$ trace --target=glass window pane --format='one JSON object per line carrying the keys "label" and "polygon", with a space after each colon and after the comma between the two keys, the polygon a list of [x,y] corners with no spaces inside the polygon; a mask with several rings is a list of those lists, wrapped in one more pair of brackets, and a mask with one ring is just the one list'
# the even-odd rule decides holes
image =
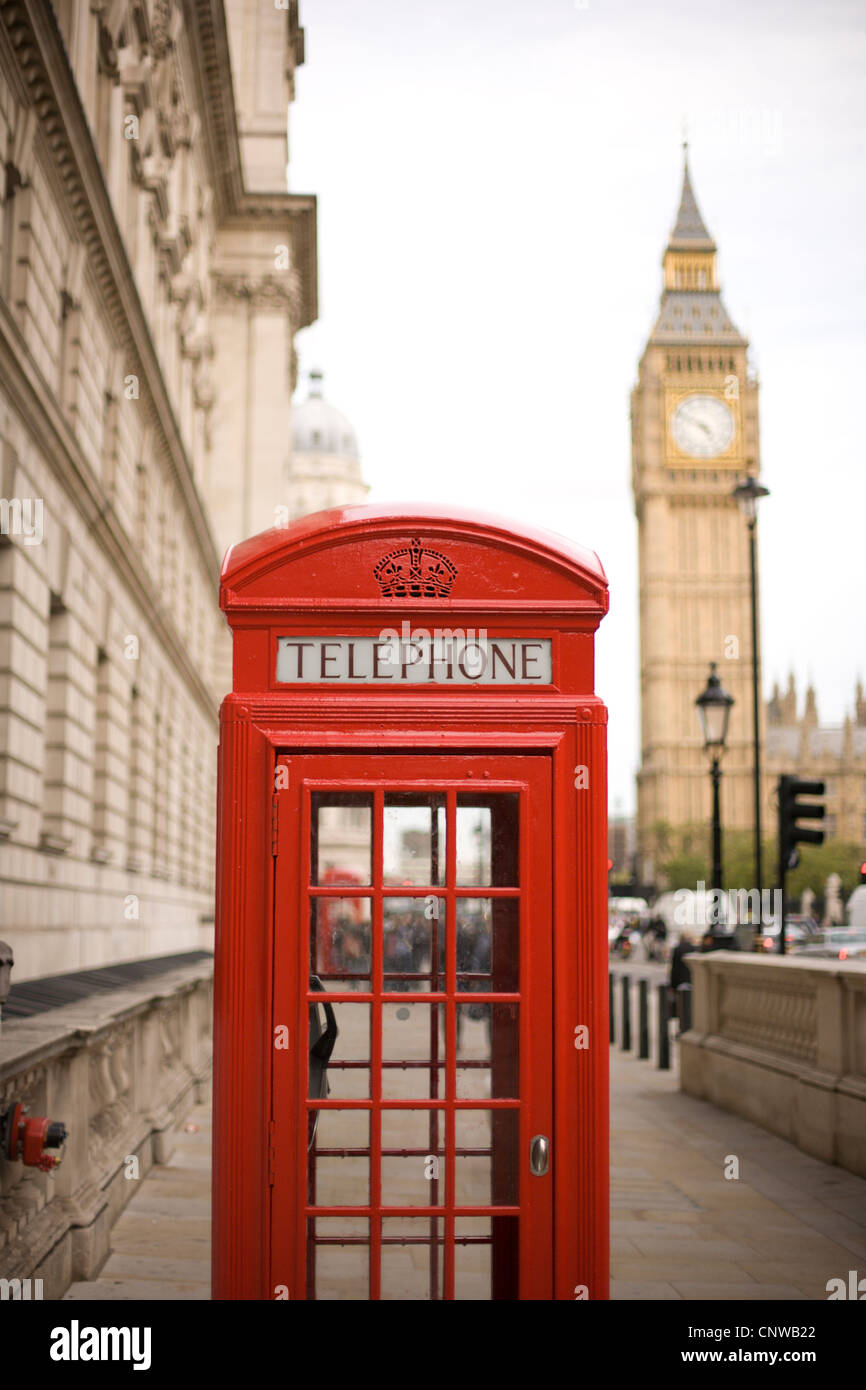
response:
{"label": "glass window pane", "polygon": [[456,910],[457,928],[457,987],[459,991],[482,992],[518,992],[519,986],[518,898],[458,898]]}
{"label": "glass window pane", "polygon": [[369,1219],[365,1217],[317,1217],[307,1218],[307,1299],[318,1301],[361,1301],[369,1298]]}
{"label": "glass window pane", "polygon": [[381,1200],[383,1206],[434,1206],[444,1202],[445,1184],[445,1116],[441,1110],[408,1110],[383,1110],[381,1120]]}
{"label": "glass window pane", "polygon": [[464,1206],[493,1205],[516,1205],[518,1200],[518,1168],[519,1114],[518,1110],[458,1110],[456,1114],[455,1203]]}
{"label": "glass window pane", "polygon": [[385,796],[383,836],[383,884],[388,885],[444,885],[446,856],[445,798],[442,794],[424,796],[392,793]]}
{"label": "glass window pane", "polygon": [[464,1004],[457,1004],[457,1098],[519,1098],[518,1053],[519,1004]]}
{"label": "glass window pane", "polygon": [[[370,1004],[328,1003],[324,1001],[309,1005],[308,1097],[312,1099],[368,1098],[370,1094]],[[336,1032],[336,1039],[328,1017],[328,1007],[332,1011]]]}
{"label": "glass window pane", "polygon": [[362,897],[324,897],[311,899],[310,950],[310,971],[327,987],[336,991],[359,988],[369,989],[371,964],[371,899]]}
{"label": "glass window pane", "polygon": [[445,1026],[444,1005],[412,1002],[404,1004],[382,1004],[382,1094],[384,1098],[428,1099],[445,1097]]}
{"label": "glass window pane", "polygon": [[519,798],[516,793],[493,793],[485,796],[477,793],[459,793],[457,798],[456,827],[457,855],[457,884],[463,886],[483,886],[518,887],[518,826]]}
{"label": "glass window pane", "polygon": [[[385,991],[444,991],[446,900],[433,895],[424,897],[383,899],[383,955],[384,987]],[[439,969],[434,968],[438,959]]]}
{"label": "glass window pane", "polygon": [[443,1295],[444,1261],[443,1224],[440,1217],[384,1217],[382,1222],[381,1275],[381,1299],[388,1301],[419,1301],[440,1300]]}
{"label": "glass window pane", "polygon": [[518,1238],[519,1228],[517,1215],[491,1218],[465,1217],[455,1219],[455,1263],[454,1298],[461,1301],[517,1300],[519,1296]]}
{"label": "glass window pane", "polygon": [[491,812],[489,807],[476,807],[458,803],[457,812],[457,884],[462,885],[490,886],[491,882]]}
{"label": "glass window pane", "polygon": [[342,884],[368,886],[372,881],[372,794],[366,793],[313,792],[311,799],[311,883],[317,885]]}
{"label": "glass window pane", "polygon": [[308,1153],[308,1201],[310,1205],[327,1206],[364,1206],[369,1204],[369,1112],[360,1110],[336,1110],[326,1109],[312,1112],[313,1141]]}

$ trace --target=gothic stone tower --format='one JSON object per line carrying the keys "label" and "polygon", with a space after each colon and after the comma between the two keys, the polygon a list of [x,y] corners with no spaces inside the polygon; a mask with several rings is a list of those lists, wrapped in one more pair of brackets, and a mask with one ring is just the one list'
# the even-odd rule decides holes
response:
{"label": "gothic stone tower", "polygon": [[696,205],[686,157],[681,200],[675,225],[663,257],[664,282],[659,314],[642,357],[631,403],[633,490],[638,521],[642,755],[638,783],[638,875],[644,882],[656,878],[658,861],[687,828],[710,831],[710,781],[694,703],[706,682],[710,662],[716,660],[721,681],[735,698],[723,764],[722,817],[725,828],[752,826],[752,666],[747,525],[731,495],[739,480],[759,473],[758,384],[747,365],[747,342],[734,325],[721,300],[716,265],[716,248]]}

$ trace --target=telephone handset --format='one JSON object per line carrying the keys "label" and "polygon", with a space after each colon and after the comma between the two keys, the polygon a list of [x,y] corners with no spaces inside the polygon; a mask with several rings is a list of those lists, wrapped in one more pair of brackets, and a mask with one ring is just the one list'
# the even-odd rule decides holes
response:
{"label": "telephone handset", "polygon": [[[329,1002],[323,1000],[320,1004],[310,1002],[309,1007],[309,1075],[308,1094],[310,1099],[324,1099],[328,1096],[327,1066],[338,1038],[338,1029],[333,1008]],[[308,1149],[312,1147],[318,1121],[318,1112],[311,1112],[310,1119]],[[309,987],[310,991],[324,992],[325,987],[316,975],[310,974]],[[320,1009],[324,1011],[325,1023],[321,1022]]]}

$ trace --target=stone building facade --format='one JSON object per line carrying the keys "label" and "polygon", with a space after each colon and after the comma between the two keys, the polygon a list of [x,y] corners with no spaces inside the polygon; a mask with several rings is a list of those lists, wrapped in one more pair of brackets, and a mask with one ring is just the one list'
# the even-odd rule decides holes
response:
{"label": "stone building facade", "polygon": [[638,878],[652,882],[662,846],[677,827],[710,821],[710,778],[694,702],[705,686],[711,661],[718,663],[720,678],[735,699],[724,760],[724,824],[743,828],[752,824],[752,669],[748,530],[731,491],[743,478],[759,476],[758,383],[747,360],[748,343],[730,319],[721,297],[714,244],[698,209],[686,161],[679,210],[663,259],[664,280],[659,314],[642,357],[632,399],[632,480],[639,539],[641,762],[638,778]]}
{"label": "stone building facade", "polygon": [[289,448],[295,333],[316,315],[315,198],[286,192],[286,113],[304,46],[297,10],[239,0],[61,0],[0,0],[0,894],[0,932],[16,951],[15,979],[208,945],[212,939],[215,770],[218,703],[226,687],[228,639],[217,604],[220,554],[229,542],[273,524],[283,493]]}
{"label": "stone building facade", "polygon": [[820,725],[814,686],[807,686],[803,708],[800,712],[794,676],[790,674],[785,692],[776,683],[766,708],[767,722],[765,762],[767,779],[765,800],[771,801],[779,775],[791,773],[809,780],[824,780],[826,817],[823,823],[826,837],[862,847],[866,858],[866,697],[861,683],[857,684],[853,709],[841,725]]}
{"label": "stone building facade", "polygon": [[310,373],[308,398],[294,406],[292,420],[292,451],[287,473],[286,502],[289,520],[321,510],[365,502],[369,489],[362,476],[359,452],[354,429],[344,415],[324,398],[322,391],[322,372],[313,369]]}

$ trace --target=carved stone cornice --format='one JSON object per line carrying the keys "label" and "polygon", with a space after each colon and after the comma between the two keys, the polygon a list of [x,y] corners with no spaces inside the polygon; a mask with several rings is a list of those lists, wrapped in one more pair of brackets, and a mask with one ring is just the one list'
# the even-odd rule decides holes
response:
{"label": "carved stone cornice", "polygon": [[127,102],[136,114],[140,114],[145,108],[152,106],[152,65],[148,57],[138,61],[130,48],[122,50],[117,56],[119,81]]}
{"label": "carved stone cornice", "polygon": [[150,45],[155,59],[160,60],[165,56],[172,44],[171,32],[172,6],[171,0],[154,0],[152,7],[150,19]]}
{"label": "carved stone cornice", "polygon": [[189,148],[200,129],[200,125],[195,115],[178,104],[166,109],[160,106],[157,111],[157,122],[162,146],[167,155],[173,158],[179,148]]}
{"label": "carved stone cornice", "polygon": [[236,206],[243,192],[243,181],[240,158],[240,150],[227,31],[222,0],[184,0],[185,17],[189,33],[196,38],[200,61],[196,66],[195,77],[198,87],[198,109],[208,115],[203,132],[210,168],[216,192],[218,216],[227,214]]}
{"label": "carved stone cornice", "polygon": [[184,260],[192,244],[192,237],[188,219],[182,216],[171,227],[163,227],[159,232],[157,238],[160,253],[165,263],[170,281],[170,295],[172,299],[176,298],[173,287],[175,280],[179,278],[179,273]]}
{"label": "carved stone cornice", "polygon": [[[317,241],[315,196],[285,193],[260,194],[247,192],[244,188],[233,81],[222,0],[185,0],[185,11],[189,33],[196,38],[200,59],[195,75],[198,86],[198,109],[209,116],[202,131],[215,191],[217,220],[220,226],[250,219],[256,222],[266,219],[289,221],[292,246],[292,259],[300,278],[296,329],[311,324],[317,316]],[[296,13],[292,22],[293,32],[299,32]]]}
{"label": "carved stone cornice", "polygon": [[146,156],[141,162],[141,178],[142,186],[154,196],[156,209],[160,223],[165,222],[169,213],[168,190],[168,164],[160,154]]}
{"label": "carved stone cornice", "polygon": [[116,80],[118,76],[117,50],[113,35],[106,26],[103,19],[104,7],[100,7],[95,11],[99,16],[98,39],[98,71],[112,80]]}
{"label": "carved stone cornice", "polygon": [[282,308],[292,315],[293,320],[299,304],[299,277],[293,269],[255,276],[238,273],[214,272],[212,279],[216,302],[221,303],[234,300],[245,300],[254,308]]}
{"label": "carved stone cornice", "polygon": [[289,194],[244,193],[233,214],[222,221],[221,226],[228,230],[241,230],[245,228],[259,228],[268,221],[273,225],[276,241],[285,238],[291,246],[291,265],[296,278],[297,295],[293,313],[293,327],[295,331],[314,322],[318,313],[317,290],[317,204],[315,195]]}
{"label": "carved stone cornice", "polygon": [[52,6],[41,0],[0,0],[0,18],[17,61],[19,78],[38,117],[41,135],[52,157],[78,241],[85,247],[88,265],[107,316],[113,327],[117,349],[145,385],[153,404],[155,420],[178,488],[181,493],[206,573],[218,584],[219,560],[150,332],[88,123]]}

